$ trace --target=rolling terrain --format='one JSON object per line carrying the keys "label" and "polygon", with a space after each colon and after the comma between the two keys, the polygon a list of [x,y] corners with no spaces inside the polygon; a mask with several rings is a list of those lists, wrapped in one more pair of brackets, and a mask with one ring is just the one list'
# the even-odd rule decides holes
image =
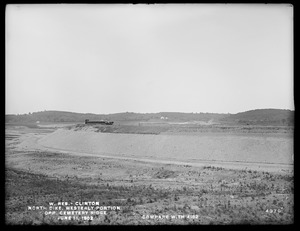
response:
{"label": "rolling terrain", "polygon": [[[5,182],[5,219],[7,224],[54,225],[61,224],[84,225],[100,225],[209,224],[292,224],[294,220],[293,126],[286,121],[292,121],[290,112],[276,117],[268,117],[270,121],[280,121],[272,125],[259,122],[268,120],[258,118],[256,113],[247,118],[247,114],[231,115],[202,119],[193,114],[189,120],[182,119],[185,114],[164,115],[164,120],[158,115],[153,114],[154,118],[137,120],[136,114],[128,113],[126,120],[121,115],[115,125],[85,125],[86,114],[71,118],[65,114],[64,120],[79,120],[79,122],[65,121],[49,122],[53,120],[60,120],[52,115],[43,121],[41,113],[37,124],[35,115],[10,118],[6,123]],[[121,211],[110,211],[105,215],[95,215],[91,220],[60,220],[57,212],[51,215],[46,215],[44,210],[28,211],[27,206],[47,206],[51,201],[57,203],[64,201],[70,203],[77,201],[98,201],[103,206],[121,206]],[[107,116],[100,119],[113,119]]]}
{"label": "rolling terrain", "polygon": [[42,122],[82,122],[86,119],[95,120],[106,120],[120,122],[128,121],[145,122],[153,121],[172,122],[202,121],[205,122],[213,121],[217,123],[227,123],[241,125],[241,124],[262,125],[286,125],[293,126],[294,118],[294,112],[290,110],[272,109],[259,109],[233,114],[201,113],[190,113],[170,112],[148,113],[136,113],[130,112],[110,114],[72,113],[74,112],[53,111],[34,112],[28,114],[16,115],[6,115],[5,119],[7,123],[36,123],[37,121]]}

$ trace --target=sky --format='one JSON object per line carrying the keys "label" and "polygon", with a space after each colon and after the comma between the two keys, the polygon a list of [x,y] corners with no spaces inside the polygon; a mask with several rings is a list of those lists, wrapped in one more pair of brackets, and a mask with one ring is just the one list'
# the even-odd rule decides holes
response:
{"label": "sky", "polygon": [[53,110],[101,114],[125,112],[147,113],[166,112],[189,112],[236,113],[254,109],[271,108],[294,110],[293,85],[293,6],[286,4],[158,4],[153,5],[137,4],[89,5],[49,4],[6,5],[6,40],[6,70],[5,74],[6,114],[20,114],[48,110]]}

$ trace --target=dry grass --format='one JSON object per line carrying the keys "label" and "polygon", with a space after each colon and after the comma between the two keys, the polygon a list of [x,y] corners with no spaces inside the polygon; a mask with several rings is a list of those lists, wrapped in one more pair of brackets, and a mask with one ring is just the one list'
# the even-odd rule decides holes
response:
{"label": "dry grass", "polygon": [[[6,223],[11,224],[59,224],[58,220],[54,217],[49,216],[43,217],[42,212],[29,212],[25,209],[27,205],[44,205],[52,201],[99,201],[105,205],[121,205],[122,209],[119,213],[111,212],[106,216],[99,216],[89,224],[120,224],[124,225],[133,224],[248,224],[289,224],[293,222],[293,176],[289,174],[273,174],[265,172],[231,170],[209,166],[202,168],[197,168],[188,166],[156,165],[134,161],[121,161],[109,159],[91,157],[79,158],[74,156],[55,153],[46,153],[32,152],[22,156],[22,163],[15,168],[7,167],[6,172]],[[143,215],[198,215],[197,219],[142,219]],[[265,211],[274,208],[282,208],[282,213],[270,214]],[[83,222],[73,221],[64,221],[64,223],[79,224],[88,224]],[[30,170],[25,168],[30,165]]]}

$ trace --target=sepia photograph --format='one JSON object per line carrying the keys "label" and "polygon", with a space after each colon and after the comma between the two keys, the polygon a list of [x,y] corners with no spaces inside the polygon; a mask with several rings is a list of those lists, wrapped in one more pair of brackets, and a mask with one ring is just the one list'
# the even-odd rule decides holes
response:
{"label": "sepia photograph", "polygon": [[5,12],[5,225],[19,225],[40,226],[45,225],[100,226],[159,225],[289,225],[294,224],[294,36],[294,9],[292,4],[6,4]]}

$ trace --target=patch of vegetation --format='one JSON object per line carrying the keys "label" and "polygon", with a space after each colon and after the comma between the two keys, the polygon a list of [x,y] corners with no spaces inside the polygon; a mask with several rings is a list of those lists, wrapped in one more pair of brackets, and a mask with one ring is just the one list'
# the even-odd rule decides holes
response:
{"label": "patch of vegetation", "polygon": [[[69,202],[80,201],[99,201],[104,205],[122,206],[122,210],[118,212],[111,212],[105,216],[99,216],[91,222],[73,221],[63,221],[62,224],[106,224],[121,225],[144,224],[291,224],[293,220],[293,178],[284,175],[253,171],[229,170],[212,166],[208,166],[201,169],[180,167],[175,168],[171,165],[163,167],[157,167],[150,169],[134,166],[134,168],[129,167],[127,173],[131,180],[127,183],[114,177],[107,179],[101,176],[101,181],[90,178],[57,178],[49,177],[44,174],[32,173],[12,168],[6,168],[6,224],[61,224],[58,220],[50,216],[43,216],[40,212],[33,213],[26,210],[27,205],[42,205],[47,206],[48,202],[65,201]],[[142,219],[142,216],[150,214],[163,215],[175,215],[182,214],[197,215],[197,219]],[[281,208],[281,213],[270,214],[265,210]],[[171,179],[178,181],[174,187],[170,187]],[[150,173],[151,178],[145,181],[140,181]],[[107,163],[114,165],[113,159]],[[94,161],[94,158],[84,160]],[[200,184],[194,184],[195,180]]]}
{"label": "patch of vegetation", "polygon": [[222,122],[225,122],[248,125],[284,125],[293,126],[294,122],[294,112],[290,110],[272,109],[258,109],[234,114],[202,113],[189,113],[171,112],[149,113],[137,113],[129,112],[110,114],[77,113],[61,111],[45,111],[14,115],[12,114],[6,115],[5,119],[6,123],[26,123],[39,121],[44,122],[84,122],[85,119],[96,120],[123,121],[160,121],[162,117],[164,118],[168,118],[168,121],[203,121],[207,122],[211,120]]}

